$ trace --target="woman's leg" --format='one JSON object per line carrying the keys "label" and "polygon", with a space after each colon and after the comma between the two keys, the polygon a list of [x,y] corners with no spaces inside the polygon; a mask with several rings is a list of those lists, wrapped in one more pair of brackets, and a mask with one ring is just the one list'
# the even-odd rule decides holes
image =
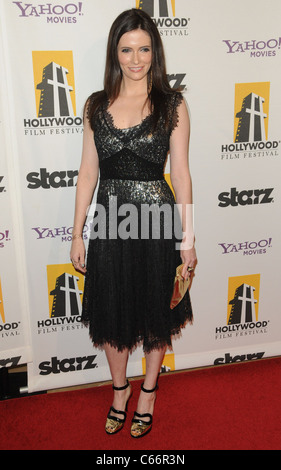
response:
{"label": "woman's leg", "polygon": [[[126,377],[126,373],[129,351],[126,349],[120,352],[115,348],[106,343],[105,347],[105,351],[107,358],[112,378],[113,384],[116,387],[123,387],[126,383],[127,379]],[[117,410],[124,411],[125,409],[126,403],[131,393],[131,385],[125,389],[120,391],[114,390],[114,397],[112,406]],[[112,413],[110,413],[117,416],[119,415]]]}
{"label": "woman's leg", "polygon": [[[156,386],[157,380],[166,350],[166,346],[165,348],[158,350],[154,350],[147,354],[146,355],[146,374],[143,386],[148,390],[152,390]],[[153,414],[154,404],[156,396],[156,391],[152,393],[146,393],[141,390],[138,403],[137,409],[136,411],[141,414],[148,413]]]}

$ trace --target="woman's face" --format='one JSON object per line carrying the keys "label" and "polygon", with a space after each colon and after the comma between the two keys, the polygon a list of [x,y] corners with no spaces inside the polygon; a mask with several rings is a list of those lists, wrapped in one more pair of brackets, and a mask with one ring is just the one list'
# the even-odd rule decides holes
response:
{"label": "woman's face", "polygon": [[130,31],[121,36],[117,49],[120,67],[123,73],[123,78],[130,80],[139,81],[145,78],[150,69],[152,61],[152,48],[150,35],[145,31],[141,29],[135,29],[137,30]]}

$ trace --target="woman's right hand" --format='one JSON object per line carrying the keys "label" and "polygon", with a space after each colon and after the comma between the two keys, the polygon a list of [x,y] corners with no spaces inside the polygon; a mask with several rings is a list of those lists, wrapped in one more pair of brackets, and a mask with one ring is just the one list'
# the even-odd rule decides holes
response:
{"label": "woman's right hand", "polygon": [[76,238],[72,240],[72,241],[70,256],[71,261],[75,269],[76,270],[84,274],[86,273],[85,260],[85,254],[86,252],[84,242],[82,238]]}

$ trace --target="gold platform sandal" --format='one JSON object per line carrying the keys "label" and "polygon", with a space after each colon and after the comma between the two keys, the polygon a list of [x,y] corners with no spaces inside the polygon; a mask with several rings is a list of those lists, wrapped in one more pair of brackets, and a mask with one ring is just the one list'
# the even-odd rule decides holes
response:
{"label": "gold platform sandal", "polygon": [[[107,417],[105,428],[106,433],[111,435],[115,434],[121,430],[124,426],[126,420],[127,414],[127,408],[129,400],[132,394],[132,392],[126,402],[125,411],[116,410],[113,406],[111,406],[108,414]],[[129,381],[127,379],[127,382],[125,386],[121,387],[116,387],[112,384],[113,390],[119,391],[127,389],[130,385]],[[120,418],[111,414],[113,412],[119,414],[123,416],[123,418]]]}
{"label": "gold platform sandal", "polygon": [[[153,416],[149,413],[147,413],[141,414],[135,411],[134,416],[132,420],[131,431],[131,436],[134,438],[139,438],[144,436],[150,432],[152,428]],[[144,388],[143,383],[141,386],[141,390],[145,392],[146,393],[153,393],[154,391],[158,389],[158,383],[153,389],[149,390],[148,390]],[[148,421],[144,421],[144,418],[148,418]]]}

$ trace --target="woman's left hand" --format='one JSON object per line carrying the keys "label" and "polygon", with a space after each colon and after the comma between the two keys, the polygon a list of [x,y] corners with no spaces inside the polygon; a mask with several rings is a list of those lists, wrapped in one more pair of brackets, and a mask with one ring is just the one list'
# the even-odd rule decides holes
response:
{"label": "woman's left hand", "polygon": [[194,270],[197,263],[197,260],[196,251],[194,247],[192,248],[187,250],[182,248],[180,252],[181,256],[182,262],[184,265],[182,271],[182,276],[185,280],[186,279],[191,276]]}

